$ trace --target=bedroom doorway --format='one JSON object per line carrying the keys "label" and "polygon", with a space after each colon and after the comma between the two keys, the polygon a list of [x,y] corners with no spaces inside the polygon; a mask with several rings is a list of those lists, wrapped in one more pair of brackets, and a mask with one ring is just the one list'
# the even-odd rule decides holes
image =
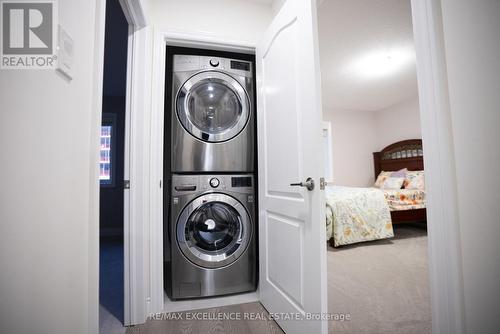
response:
{"label": "bedroom doorway", "polygon": [[126,215],[128,203],[125,197],[126,185],[126,151],[127,121],[130,116],[127,109],[127,71],[129,40],[129,24],[120,0],[106,0],[105,6],[104,53],[102,97],[102,112],[100,138],[99,178],[100,182],[99,207],[99,333],[125,333],[126,313],[125,296],[127,292],[125,280],[126,264]]}
{"label": "bedroom doorway", "polygon": [[328,311],[350,321],[331,321],[329,328],[336,333],[399,333],[404,332],[431,333],[431,314],[424,172],[424,154],[420,124],[420,113],[412,23],[412,10],[410,1],[391,0],[377,1],[356,0],[349,2],[334,0],[321,2],[318,11],[318,24],[322,80],[323,114],[325,124],[330,124],[330,131],[323,129],[326,157],[331,157],[331,165],[325,164],[325,177],[330,181],[326,190],[327,210]]}

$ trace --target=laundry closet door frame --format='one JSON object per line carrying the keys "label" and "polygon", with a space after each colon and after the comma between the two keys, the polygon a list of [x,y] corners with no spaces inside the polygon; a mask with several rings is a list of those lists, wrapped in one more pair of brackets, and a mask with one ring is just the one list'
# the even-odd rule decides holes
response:
{"label": "laundry closet door frame", "polygon": [[255,54],[255,45],[246,41],[230,40],[222,39],[212,35],[198,32],[164,31],[156,30],[154,34],[154,44],[151,56],[153,60],[152,85],[152,99],[150,125],[150,181],[149,206],[150,217],[149,232],[149,255],[142,260],[149,262],[148,282],[146,284],[149,293],[147,313],[168,312],[211,307],[248,302],[258,301],[258,293],[251,293],[226,297],[208,298],[199,300],[170,302],[165,303],[163,263],[163,187],[164,120],[165,108],[164,103],[166,46],[176,46]]}

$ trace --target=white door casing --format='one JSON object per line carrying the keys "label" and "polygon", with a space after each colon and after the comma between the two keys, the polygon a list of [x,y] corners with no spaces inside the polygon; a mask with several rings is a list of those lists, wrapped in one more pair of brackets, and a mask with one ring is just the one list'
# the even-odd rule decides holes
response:
{"label": "white door casing", "polygon": [[324,176],[328,184],[333,183],[333,159],[332,150],[333,152],[332,145],[332,131],[331,122],[323,121],[323,142],[325,153],[324,160],[325,158],[324,165],[325,167],[324,172]]}
{"label": "white door casing", "polygon": [[[323,172],[323,158],[321,96],[315,0],[288,0],[272,22],[256,52],[257,86],[257,99],[259,179],[259,247],[260,269],[259,289],[261,302],[276,318],[279,325],[288,333],[327,333],[327,321],[299,320],[289,320],[289,315],[302,319],[312,315],[319,316],[327,312],[325,204],[324,191],[320,190],[319,182]],[[309,176],[315,181],[315,189],[310,191],[303,187],[291,187],[290,183],[305,181]]]}
{"label": "white door casing", "polygon": [[124,283],[124,326],[139,324],[145,321],[148,307],[147,298],[146,278],[149,271],[148,262],[145,258],[148,254],[147,249],[148,244],[144,240],[143,236],[148,215],[146,204],[150,203],[147,195],[149,190],[153,191],[148,183],[149,177],[146,161],[151,164],[157,163],[157,157],[149,155],[149,141],[150,93],[151,89],[149,77],[151,70],[151,56],[143,50],[150,49],[151,37],[151,30],[148,26],[142,2],[130,0],[120,0],[120,5],[129,25],[129,31],[127,45],[127,70],[124,150],[124,180],[129,180],[129,188],[124,189]]}

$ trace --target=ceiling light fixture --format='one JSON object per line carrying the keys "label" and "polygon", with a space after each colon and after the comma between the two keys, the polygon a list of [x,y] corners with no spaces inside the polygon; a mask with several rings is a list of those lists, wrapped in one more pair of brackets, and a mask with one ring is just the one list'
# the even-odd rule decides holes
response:
{"label": "ceiling light fixture", "polygon": [[393,75],[415,63],[415,53],[413,47],[398,47],[400,48],[384,49],[378,49],[362,55],[355,59],[346,66],[346,74],[350,75],[354,74],[359,77],[365,79],[377,79]]}

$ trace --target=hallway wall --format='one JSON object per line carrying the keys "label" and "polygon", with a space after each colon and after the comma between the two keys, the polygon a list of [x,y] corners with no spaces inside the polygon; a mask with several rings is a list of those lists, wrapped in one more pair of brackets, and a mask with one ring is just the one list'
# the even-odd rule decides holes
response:
{"label": "hallway wall", "polygon": [[500,93],[500,43],[498,43],[498,33],[500,29],[500,1],[490,0],[471,1],[461,0],[441,0],[450,105],[455,158],[458,195],[458,218],[460,226],[463,270],[463,282],[465,302],[465,322],[468,333],[497,333],[500,326],[500,318],[497,313],[500,308],[500,290],[498,284],[500,280],[500,228],[498,211],[500,180],[496,175],[500,161],[500,151],[498,147],[500,140]]}
{"label": "hallway wall", "polygon": [[0,297],[0,318],[2,333],[87,334],[98,330],[89,327],[89,323],[97,326],[97,260],[93,264],[89,259],[96,253],[88,245],[97,245],[92,228],[98,224],[93,213],[98,195],[97,166],[93,163],[98,154],[97,123],[99,110],[93,109],[93,93],[96,81],[94,74],[94,49],[96,41],[96,1],[65,0],[58,2],[60,23],[74,39],[73,81],[54,70],[0,70],[0,155],[2,159],[0,166]]}
{"label": "hallway wall", "polygon": [[183,33],[189,32],[190,33],[194,32],[202,36],[204,35],[224,39],[228,41],[241,41],[256,45],[260,41],[262,34],[270,23],[273,15],[273,10],[271,6],[266,4],[255,1],[233,0],[219,0],[215,1],[195,0],[150,0],[149,8],[151,23],[160,30],[166,30],[177,31]]}

